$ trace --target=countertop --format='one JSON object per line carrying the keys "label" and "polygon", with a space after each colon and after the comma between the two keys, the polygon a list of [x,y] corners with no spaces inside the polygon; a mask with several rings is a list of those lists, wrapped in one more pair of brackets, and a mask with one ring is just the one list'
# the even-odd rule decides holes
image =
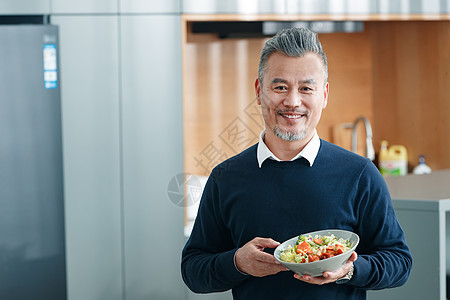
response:
{"label": "countertop", "polygon": [[391,198],[394,200],[408,199],[409,200],[428,200],[433,201],[450,200],[450,169],[446,170],[433,171],[431,174],[421,175],[409,175],[398,177],[387,177],[386,181],[391,194]]}

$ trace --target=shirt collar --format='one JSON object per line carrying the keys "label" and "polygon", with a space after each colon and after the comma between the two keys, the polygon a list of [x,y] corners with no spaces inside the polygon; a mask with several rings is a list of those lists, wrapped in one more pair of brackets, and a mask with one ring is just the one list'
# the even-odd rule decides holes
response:
{"label": "shirt collar", "polygon": [[[315,131],[313,137],[303,149],[293,158],[290,160],[292,161],[297,159],[303,157],[309,162],[310,166],[312,166],[317,155],[320,147],[320,140],[316,130]],[[270,159],[278,161],[282,161],[272,153],[264,142],[265,130],[263,130],[260,135],[258,144],[257,149],[257,158],[260,169],[265,159]]]}

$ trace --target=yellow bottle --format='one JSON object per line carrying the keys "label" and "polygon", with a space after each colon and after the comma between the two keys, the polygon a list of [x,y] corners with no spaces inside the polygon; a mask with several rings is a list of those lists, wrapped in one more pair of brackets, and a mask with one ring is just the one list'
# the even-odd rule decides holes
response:
{"label": "yellow bottle", "polygon": [[402,176],[407,174],[408,168],[408,164],[407,151],[405,147],[400,145],[393,145],[388,148],[388,142],[384,140],[381,143],[381,148],[379,156],[379,163],[380,171],[383,176]]}

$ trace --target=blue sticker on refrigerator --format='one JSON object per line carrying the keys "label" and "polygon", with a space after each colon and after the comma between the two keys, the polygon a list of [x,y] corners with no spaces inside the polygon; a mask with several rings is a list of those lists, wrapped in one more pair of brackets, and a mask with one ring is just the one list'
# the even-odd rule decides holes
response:
{"label": "blue sticker on refrigerator", "polygon": [[53,89],[57,88],[57,60],[56,45],[54,44],[46,44],[43,46],[44,78],[44,87],[47,89]]}

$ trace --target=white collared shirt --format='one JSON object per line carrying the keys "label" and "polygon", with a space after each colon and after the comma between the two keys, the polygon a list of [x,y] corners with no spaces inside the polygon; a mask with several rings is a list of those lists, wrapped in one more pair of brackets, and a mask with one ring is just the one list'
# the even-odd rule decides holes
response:
{"label": "white collared shirt", "polygon": [[[312,166],[317,155],[320,147],[320,140],[316,130],[315,131],[313,137],[303,149],[303,150],[298,153],[295,157],[291,159],[291,161],[295,160],[303,156],[309,162],[310,166]],[[257,149],[257,158],[260,169],[265,159],[272,159],[278,161],[282,161],[272,153],[264,142],[265,130],[263,130],[260,135],[258,144]]]}

